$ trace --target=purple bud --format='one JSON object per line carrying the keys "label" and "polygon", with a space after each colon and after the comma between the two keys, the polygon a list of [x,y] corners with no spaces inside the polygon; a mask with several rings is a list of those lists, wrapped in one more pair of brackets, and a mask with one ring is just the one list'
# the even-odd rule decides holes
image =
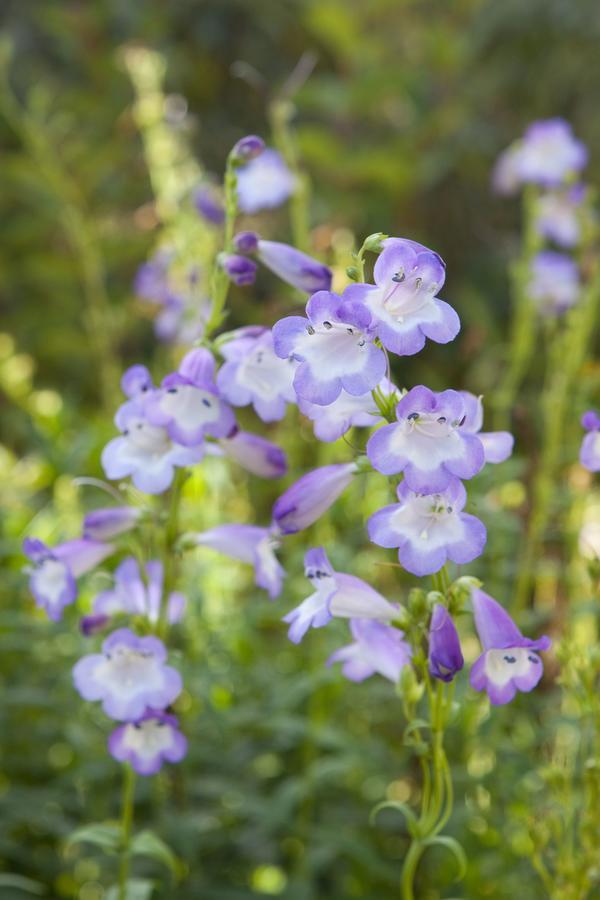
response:
{"label": "purple bud", "polygon": [[231,281],[238,286],[246,286],[254,283],[257,269],[257,265],[251,260],[243,256],[234,254],[223,254],[220,259],[220,264],[223,269]]}
{"label": "purple bud", "polygon": [[259,238],[257,233],[252,231],[242,231],[235,235],[233,239],[233,247],[237,253],[246,254],[251,254],[255,253],[258,247]]}
{"label": "purple bud", "polygon": [[428,661],[430,674],[435,678],[448,682],[452,680],[455,674],[463,668],[464,662],[457,631],[452,619],[445,607],[437,603],[434,608],[430,626],[429,639],[429,656]]}
{"label": "purple bud", "polygon": [[215,190],[209,186],[203,185],[198,188],[194,194],[193,201],[195,207],[198,212],[204,219],[212,224],[219,226],[223,224],[225,219],[225,212],[222,204]]}
{"label": "purple bud", "polygon": [[96,509],[85,516],[83,524],[83,536],[88,539],[97,540],[105,540],[130,530],[135,526],[141,515],[141,510],[135,507],[121,506]]}
{"label": "purple bud", "polygon": [[248,471],[259,477],[270,479],[282,477],[287,472],[287,460],[284,451],[276,445],[260,436],[238,430],[234,435],[219,442],[225,454],[237,462]]}
{"label": "purple bud", "polygon": [[301,291],[311,295],[321,290],[330,290],[332,280],[332,273],[330,269],[306,254],[287,244],[270,241],[258,240],[258,257],[261,263],[285,282]]}
{"label": "purple bud", "polygon": [[282,495],[276,501],[273,508],[273,520],[283,534],[292,534],[308,527],[320,518],[338,498],[352,480],[356,472],[354,463],[325,466],[308,472],[297,481]]}
{"label": "purple bud", "polygon": [[230,154],[232,161],[236,164],[243,164],[261,155],[265,148],[265,143],[261,138],[255,135],[249,135],[239,140],[233,148]]}
{"label": "purple bud", "polygon": [[110,616],[99,614],[92,614],[83,617],[80,621],[80,631],[85,637],[89,637],[104,631],[111,620]]}

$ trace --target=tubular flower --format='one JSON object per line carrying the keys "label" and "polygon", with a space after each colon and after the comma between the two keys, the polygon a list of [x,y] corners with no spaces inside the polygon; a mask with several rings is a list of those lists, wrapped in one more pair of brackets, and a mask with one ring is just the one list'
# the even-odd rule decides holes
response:
{"label": "tubular flower", "polygon": [[353,643],[339,649],[332,654],[326,664],[330,665],[341,661],[343,674],[351,681],[360,682],[374,674],[379,674],[396,684],[400,681],[402,669],[410,663],[412,652],[410,646],[403,638],[403,633],[395,628],[372,619],[352,619],[350,623],[351,634],[354,639]]}

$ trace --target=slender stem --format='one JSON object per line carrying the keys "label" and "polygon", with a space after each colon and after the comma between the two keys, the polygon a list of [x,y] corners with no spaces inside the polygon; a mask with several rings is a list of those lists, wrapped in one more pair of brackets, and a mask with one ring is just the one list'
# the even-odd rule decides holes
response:
{"label": "slender stem", "polygon": [[164,531],[163,561],[164,571],[163,593],[159,618],[159,634],[164,638],[168,625],[168,607],[169,597],[175,586],[177,579],[177,564],[178,560],[175,547],[179,534],[179,516],[183,487],[188,476],[186,469],[177,469],[168,499],[168,513]]}
{"label": "slender stem", "polygon": [[414,900],[414,881],[418,864],[424,849],[423,843],[419,839],[414,839],[410,846],[404,862],[401,881],[402,895],[402,900]]}
{"label": "slender stem", "polygon": [[[214,262],[211,280],[212,305],[209,317],[204,330],[204,340],[209,339],[212,333],[219,328],[225,318],[225,307],[229,289],[230,281],[221,264],[218,253]],[[227,162],[224,182],[225,200],[225,215],[223,253],[231,253],[233,249],[233,238],[238,208],[236,163],[230,152]]]}
{"label": "slender stem", "polygon": [[133,824],[134,808],[135,782],[136,778],[134,770],[129,764],[124,764],[124,775],[121,818],[122,837],[118,884],[119,888],[118,900],[127,900],[127,882],[129,877],[130,859],[130,847]]}

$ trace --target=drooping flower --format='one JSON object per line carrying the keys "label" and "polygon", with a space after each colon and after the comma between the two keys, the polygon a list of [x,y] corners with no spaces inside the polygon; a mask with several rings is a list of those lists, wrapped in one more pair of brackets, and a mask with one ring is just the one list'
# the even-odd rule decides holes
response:
{"label": "drooping flower", "polygon": [[256,263],[244,256],[237,254],[222,254],[219,258],[219,264],[230,280],[235,284],[239,286],[245,286],[253,284],[255,280],[257,269]]}
{"label": "drooping flower", "polygon": [[413,491],[426,494],[445,490],[455,478],[468,479],[477,474],[484,464],[484,449],[479,437],[463,428],[466,412],[464,399],[458,391],[450,390],[436,393],[423,386],[417,386],[402,397],[396,409],[398,422],[384,426],[373,434],[367,444],[367,454],[374,468],[387,475],[403,472],[405,482]]}
{"label": "drooping flower", "polygon": [[454,339],[460,330],[460,322],[454,308],[436,296],[445,282],[445,264],[437,253],[413,241],[399,238],[389,238],[383,241],[383,249],[374,266],[375,285],[361,284],[350,285],[343,294],[343,300],[363,302],[372,314],[372,327],[384,346],[390,351],[400,355],[413,355],[422,349],[427,338],[438,343],[446,343]]}
{"label": "drooping flower", "polygon": [[294,377],[294,388],[299,397],[319,405],[327,405],[337,399],[343,389],[353,396],[360,396],[376,387],[386,372],[386,360],[383,351],[373,343],[373,336],[370,330],[371,316],[364,304],[345,301],[337,295],[326,291],[319,291],[311,297],[306,306],[307,318],[296,316],[287,317],[276,323],[273,329],[274,347],[277,355],[285,359],[290,357],[300,362]]}
{"label": "drooping flower", "polygon": [[585,145],[574,137],[570,124],[563,119],[553,118],[532,123],[526,131],[522,139],[512,144],[498,159],[493,176],[494,187],[501,193],[513,193],[521,184],[534,183],[546,188],[558,187],[584,168],[587,162],[588,154]]}
{"label": "drooping flower", "polygon": [[260,478],[271,479],[279,478],[285,475],[287,471],[287,458],[285,452],[277,445],[258,435],[243,431],[236,430],[232,436],[225,439],[220,439],[217,445],[210,445],[206,448],[213,454],[218,447],[219,455],[223,454],[240,465],[246,470]]}
{"label": "drooping flower", "polygon": [[486,690],[492,704],[501,705],[511,701],[518,690],[525,692],[531,691],[539,682],[543,673],[542,661],[535,650],[546,651],[551,647],[551,640],[545,635],[535,641],[524,637],[510,616],[497,601],[481,590],[476,590],[471,594],[476,628],[484,651],[474,664],[470,674],[470,684],[476,691]]}
{"label": "drooping flower", "polygon": [[274,351],[272,331],[258,326],[248,326],[237,331],[235,337],[222,345],[221,352],[225,360],[217,375],[217,386],[222,397],[234,406],[244,406],[252,404],[258,416],[265,422],[278,421],[284,416],[287,404],[295,402],[296,398],[293,381],[297,363],[292,359],[282,359]]}
{"label": "drooping flower", "polygon": [[461,482],[455,479],[443,492],[425,495],[414,493],[405,480],[397,487],[398,503],[388,506],[374,513],[368,520],[368,531],[371,542],[387,548],[398,548],[398,557],[402,566],[414,575],[421,576],[432,574],[440,570],[448,560],[460,564],[468,563],[481,554],[486,541],[486,528],[479,519],[462,511],[466,502],[466,492]]}
{"label": "drooping flower", "polygon": [[155,775],[165,762],[176,763],[181,761],[187,753],[187,740],[179,729],[178,719],[174,716],[158,710],[148,710],[141,718],[133,722],[128,722],[117,727],[109,737],[108,748],[111,755],[120,762],[128,762],[137,773],[143,776]]}
{"label": "drooping flower", "polygon": [[480,432],[483,425],[483,407],[482,398],[466,391],[460,392],[464,402],[465,418],[461,428],[463,432],[476,435],[483,446],[486,463],[502,463],[511,456],[514,444],[514,436],[508,432]]}
{"label": "drooping flower", "polygon": [[328,666],[341,661],[343,674],[351,681],[360,682],[374,674],[379,674],[397,684],[403,668],[410,663],[412,653],[410,645],[403,639],[403,632],[393,627],[372,619],[351,619],[350,627],[354,642],[335,651],[327,662]]}
{"label": "drooping flower", "polygon": [[99,508],[86,514],[83,521],[83,537],[92,540],[105,540],[126,532],[135,527],[143,513],[142,508],[129,506],[112,506],[114,507]]}
{"label": "drooping flower", "polygon": [[582,415],[581,423],[584,428],[588,432],[583,439],[579,458],[582,465],[591,472],[596,472],[600,471],[600,417],[595,411],[591,410]]}
{"label": "drooping flower", "polygon": [[[331,442],[341,438],[351,427],[372,427],[381,423],[381,415],[370,391],[360,396],[353,396],[342,390],[337,399],[327,406],[318,405],[299,398],[298,405],[301,412],[313,422],[315,437],[324,442]],[[396,389],[385,377],[378,387],[384,395],[391,395]]]}
{"label": "drooping flower", "polygon": [[219,526],[190,536],[198,545],[208,547],[254,567],[256,584],[267,591],[271,599],[275,599],[280,593],[285,573],[274,552],[280,545],[272,529],[248,525],[229,524]]}
{"label": "drooping flower", "polygon": [[542,236],[553,241],[561,247],[570,248],[577,245],[581,237],[582,225],[581,219],[582,213],[581,209],[585,194],[585,188],[581,185],[577,185],[567,190],[555,191],[546,193],[537,198],[535,220],[537,229]]}
{"label": "drooping flower", "polygon": [[166,664],[167,652],[161,640],[153,636],[138,637],[130,629],[122,628],[108,636],[102,646],[102,653],[87,655],[78,661],[73,670],[75,687],[83,698],[90,701],[101,701],[104,712],[111,718],[121,721],[135,721],[140,719],[148,708],[162,710],[171,704],[181,692],[182,682],[179,672]]}
{"label": "drooping flower", "polygon": [[50,548],[40,540],[35,538],[26,538],[23,544],[24,553],[34,565],[29,568],[30,577],[29,586],[38,607],[44,609],[51,620],[58,621],[62,618],[63,609],[75,601],[77,594],[76,579],[94,568],[116,550],[114,545],[84,538],[72,540]]}
{"label": "drooping flower", "polygon": [[577,302],[580,292],[580,280],[578,266],[572,258],[564,254],[547,250],[538,253],[534,258],[531,265],[531,274],[528,288],[528,292],[541,314],[549,316],[558,315],[563,313]]}
{"label": "drooping flower", "polygon": [[185,355],[177,372],[168,375],[163,381],[161,387],[148,398],[146,409],[148,421],[153,425],[165,428],[171,440],[188,447],[201,444],[206,435],[216,438],[227,437],[235,427],[235,419],[232,409],[220,398],[214,379],[215,362],[212,354],[204,348],[196,348]]}
{"label": "drooping flower", "polygon": [[263,210],[277,207],[284,203],[296,189],[296,180],[279,153],[272,149],[266,149],[255,159],[240,168],[237,173],[237,192],[239,209],[244,213],[253,215]]}
{"label": "drooping flower", "polygon": [[329,291],[332,283],[332,272],[330,268],[290,245],[260,239],[257,244],[257,256],[261,263],[283,281],[302,292],[309,294],[313,294],[320,290]]}
{"label": "drooping flower", "polygon": [[197,463],[202,459],[204,451],[202,446],[183,446],[170,439],[167,429],[151,423],[147,416],[147,400],[135,399],[124,404],[118,411],[115,418],[115,423],[122,433],[107,444],[102,453],[101,460],[106,476],[110,479],[119,479],[130,475],[133,483],[140,491],[150,494],[163,493],[171,485],[175,468],[189,466]]}
{"label": "drooping flower", "polygon": [[346,464],[333,464],[310,471],[289,487],[275,502],[272,513],[274,522],[283,534],[290,534],[303,530],[315,522],[332,505],[351,482],[357,472],[354,462]]}
{"label": "drooping flower", "polygon": [[310,580],[315,592],[284,617],[283,621],[290,625],[288,636],[294,643],[299,643],[310,627],[321,627],[327,624],[333,616],[345,618],[370,618],[382,621],[390,621],[397,617],[398,609],[364,581],[352,575],[334,571],[323,548],[314,548],[305,553],[305,576]]}
{"label": "drooping flower", "polygon": [[434,606],[429,631],[429,641],[428,664],[430,675],[445,682],[450,682],[454,677],[464,666],[464,660],[457,631],[453,621],[448,611],[443,605],[438,603]]}

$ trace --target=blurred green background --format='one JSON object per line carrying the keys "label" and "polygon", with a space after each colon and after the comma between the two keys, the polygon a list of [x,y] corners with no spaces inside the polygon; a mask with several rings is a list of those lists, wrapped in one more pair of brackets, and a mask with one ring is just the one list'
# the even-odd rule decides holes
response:
{"label": "blurred green background", "polygon": [[[172,108],[185,97],[189,114],[177,123],[205,170],[220,175],[227,151],[246,132],[269,136],[268,102],[307,50],[316,56],[315,70],[295,98],[297,141],[314,189],[311,211],[314,251],[335,262],[357,237],[376,231],[412,237],[439,251],[449,266],[444,296],[460,311],[464,329],[458,342],[401,362],[398,382],[486,391],[494,388],[504,359],[509,307],[507,265],[518,241],[518,203],[491,195],[490,174],[495,157],[532,119],[563,115],[590,148],[589,180],[596,183],[600,164],[599,70],[600,8],[595,0],[437,0],[276,0],[157,3],[113,0],[31,3],[3,0],[0,18],[13,47],[11,90],[29,117],[26,133],[16,127],[5,101],[0,111],[0,371],[3,576],[0,639],[2,755],[0,759],[0,897],[31,896],[102,900],[112,864],[84,845],[65,850],[65,838],[76,825],[117,814],[120,770],[104,751],[107,720],[78,701],[69,671],[84,646],[74,620],[53,626],[34,611],[21,571],[20,543],[26,532],[61,541],[76,534],[82,510],[100,499],[72,486],[74,475],[101,476],[99,453],[113,433],[108,400],[95,363],[100,352],[117,370],[144,360],[160,375],[169,368],[167,350],[157,349],[151,323],[131,290],[136,268],[154,248],[157,230],[143,145],[132,114],[133,90],[122,60],[121,47],[138,42],[162,53]],[[185,765],[142,786],[138,819],[154,825],[183,858],[188,874],[174,887],[152,861],[137,870],[158,879],[157,896],[225,900],[271,895],[297,900],[397,898],[400,864],[408,842],[401,817],[385,812],[374,829],[368,822],[369,809],[382,798],[414,800],[416,774],[401,746],[402,718],[390,701],[390,686],[376,679],[351,687],[322,663],[344,637],[344,627],[313,633],[301,648],[289,646],[279,617],[303,597],[302,556],[308,546],[325,543],[337,569],[373,578],[384,593],[398,597],[394,571],[372,568],[381,557],[368,548],[356,508],[358,487],[323,522],[288,543],[284,560],[291,574],[283,597],[273,606],[255,589],[248,571],[208,555],[190,560],[185,577],[191,612],[176,655],[187,685],[179,710],[192,747]],[[465,697],[449,738],[458,794],[451,832],[465,845],[470,863],[468,881],[452,887],[453,860],[433,851],[422,867],[418,897],[544,898],[529,861],[528,817],[543,784],[532,770],[544,760],[546,731],[558,708],[547,688],[535,695],[488,716],[466,691],[464,677],[458,694]],[[512,461],[478,479],[472,506],[487,522],[491,540],[483,564],[473,568],[506,600],[522,508],[530,404],[524,399],[516,417],[520,451]],[[258,484],[214,461],[197,474],[187,492],[186,523],[196,529],[235,519],[265,523],[280,486]],[[233,324],[273,321],[290,307],[290,298],[269,278],[260,278],[256,292],[233,291]],[[319,450],[293,410],[270,434],[289,451],[296,474],[318,460],[348,459],[344,445]],[[378,481],[369,479],[363,501],[364,515],[383,501]],[[286,216],[277,212],[264,218],[264,233],[285,237]]]}

